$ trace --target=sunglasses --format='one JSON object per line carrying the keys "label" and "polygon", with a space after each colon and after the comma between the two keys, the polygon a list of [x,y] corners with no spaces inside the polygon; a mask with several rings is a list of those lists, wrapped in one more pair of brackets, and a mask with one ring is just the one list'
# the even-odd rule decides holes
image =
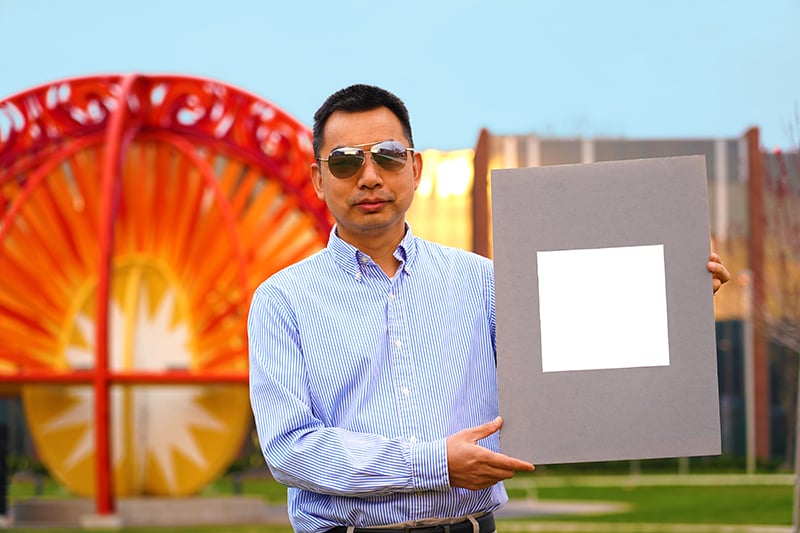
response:
{"label": "sunglasses", "polygon": [[414,152],[414,148],[408,148],[398,141],[389,140],[376,143],[369,143],[337,148],[331,151],[327,159],[317,159],[321,162],[327,162],[332,175],[340,179],[346,179],[356,174],[366,161],[366,154],[363,148],[370,146],[369,152],[373,161],[381,168],[388,171],[396,172],[404,168],[408,160],[408,154]]}

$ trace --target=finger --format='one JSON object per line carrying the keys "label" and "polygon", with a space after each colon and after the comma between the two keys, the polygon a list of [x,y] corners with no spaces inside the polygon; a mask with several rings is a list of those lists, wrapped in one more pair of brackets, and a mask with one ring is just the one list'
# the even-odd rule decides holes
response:
{"label": "finger", "polygon": [[535,466],[531,463],[523,460],[505,455],[501,453],[490,452],[491,455],[486,459],[486,464],[491,467],[506,470],[511,472],[516,471],[531,471],[535,470]]}
{"label": "finger", "polygon": [[715,278],[712,283],[713,294],[714,293],[716,293],[718,291],[722,284],[719,280]]}
{"label": "finger", "polygon": [[[508,465],[501,465],[485,463],[478,469],[473,470],[471,478],[466,482],[468,486],[465,488],[470,488],[473,490],[490,486],[500,481],[514,477],[515,473],[520,470],[524,470],[528,471],[530,469],[525,469],[513,468]],[[533,464],[525,463],[532,468]]]}
{"label": "finger", "polygon": [[493,434],[500,430],[502,426],[502,418],[498,416],[493,420],[478,426],[464,430],[468,435],[472,442],[476,442]]}
{"label": "finger", "polygon": [[722,284],[730,280],[730,274],[726,267],[718,262],[709,261],[707,265],[708,270],[713,274],[715,279],[718,279]]}
{"label": "finger", "polygon": [[507,461],[504,467],[513,471],[535,471],[535,466],[530,462],[506,456]]}
{"label": "finger", "polygon": [[503,455],[505,461],[502,466],[496,467],[507,474],[511,478],[517,472],[532,472],[535,470],[535,466],[530,462],[515,458]]}
{"label": "finger", "polygon": [[720,264],[719,263],[720,274],[719,279],[720,277],[721,282],[724,283],[728,282],[731,278],[730,272],[727,269],[724,265]]}
{"label": "finger", "polygon": [[518,462],[514,466],[514,471],[524,471],[533,472],[536,468],[534,464],[529,462],[520,460],[515,460]]}
{"label": "finger", "polygon": [[487,485],[491,485],[499,481],[505,480],[514,477],[515,471],[514,469],[491,466],[493,467],[487,467],[485,471],[481,477],[485,480]]}

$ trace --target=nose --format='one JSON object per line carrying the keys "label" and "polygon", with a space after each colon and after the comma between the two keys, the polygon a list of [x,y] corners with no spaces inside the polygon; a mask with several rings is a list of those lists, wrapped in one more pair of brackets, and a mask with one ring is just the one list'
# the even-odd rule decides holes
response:
{"label": "nose", "polygon": [[359,171],[358,182],[358,186],[361,188],[366,188],[371,189],[382,185],[382,179],[380,175],[380,169],[373,159],[371,154],[367,154],[366,160]]}

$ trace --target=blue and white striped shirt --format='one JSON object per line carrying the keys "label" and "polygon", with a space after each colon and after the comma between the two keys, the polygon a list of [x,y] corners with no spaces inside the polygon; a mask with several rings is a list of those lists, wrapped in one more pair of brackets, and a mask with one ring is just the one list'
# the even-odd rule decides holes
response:
{"label": "blue and white striped shirt", "polygon": [[[445,439],[456,431],[488,422],[497,416],[494,279],[492,262],[482,256],[415,238],[409,227],[394,255],[402,264],[391,280],[372,259],[331,232],[328,248],[271,276],[255,291],[248,320],[251,401],[263,454],[275,478],[289,487],[289,512],[295,532],[321,532],[338,525],[375,526],[433,517],[448,518],[495,510],[508,500],[502,482],[478,492],[449,486]],[[479,444],[498,452],[499,440],[495,433]]]}

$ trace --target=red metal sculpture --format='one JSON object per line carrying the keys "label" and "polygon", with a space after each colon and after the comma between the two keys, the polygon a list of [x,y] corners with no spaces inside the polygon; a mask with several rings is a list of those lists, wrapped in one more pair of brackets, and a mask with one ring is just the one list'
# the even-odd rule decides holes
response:
{"label": "red metal sculpture", "polygon": [[312,156],[310,131],[272,104],[246,92],[215,81],[177,76],[130,75],[68,79],[48,84],[0,101],[0,383],[19,385],[30,426],[42,458],[57,478],[79,493],[95,494],[98,514],[113,513],[115,495],[192,493],[222,471],[234,454],[249,422],[245,320],[250,296],[256,285],[271,273],[324,246],[332,222],[307,177]]}

